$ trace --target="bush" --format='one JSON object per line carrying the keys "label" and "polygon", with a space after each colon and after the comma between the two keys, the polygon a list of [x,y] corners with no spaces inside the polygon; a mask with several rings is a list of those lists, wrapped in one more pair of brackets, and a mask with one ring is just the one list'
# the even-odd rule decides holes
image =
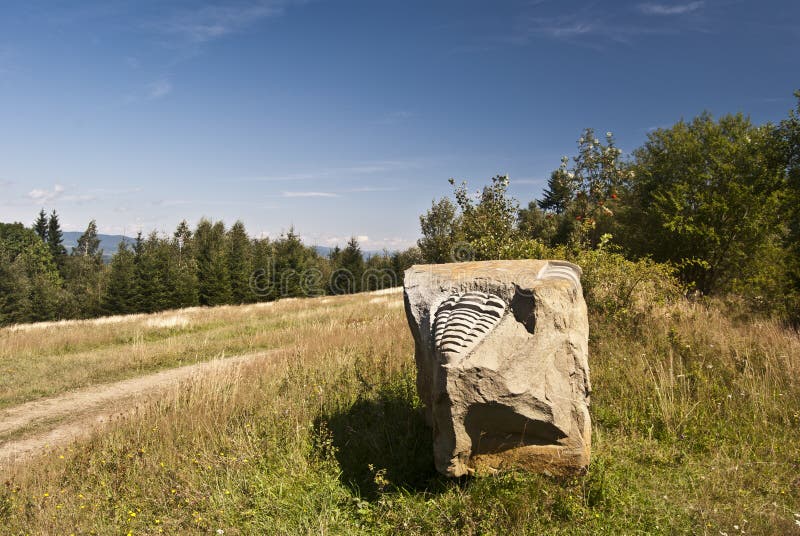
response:
{"label": "bush", "polygon": [[655,262],[648,258],[643,258],[635,261],[627,259],[611,241],[611,235],[607,234],[602,236],[597,248],[588,250],[569,250],[565,248],[553,248],[548,253],[551,258],[563,258],[580,266],[583,272],[581,280],[587,305],[591,311],[620,320],[633,320],[649,313],[654,307],[673,302],[684,296],[684,288],[676,278],[676,269],[670,265]]}

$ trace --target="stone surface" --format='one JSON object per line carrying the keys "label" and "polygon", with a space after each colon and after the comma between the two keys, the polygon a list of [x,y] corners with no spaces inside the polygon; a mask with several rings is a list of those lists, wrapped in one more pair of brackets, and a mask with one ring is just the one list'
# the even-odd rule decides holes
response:
{"label": "stone surface", "polygon": [[580,472],[590,463],[591,430],[589,413],[588,320],[580,282],[580,268],[564,261],[522,260],[474,262],[414,266],[405,272],[404,294],[407,318],[416,344],[417,388],[426,409],[426,419],[433,428],[436,468],[450,477],[514,467],[558,475]]}

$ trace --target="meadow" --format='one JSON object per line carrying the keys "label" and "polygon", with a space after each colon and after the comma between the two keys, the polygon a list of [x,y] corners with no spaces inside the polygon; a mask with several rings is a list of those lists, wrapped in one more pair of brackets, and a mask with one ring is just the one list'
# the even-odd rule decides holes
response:
{"label": "meadow", "polygon": [[592,376],[593,460],[586,475],[569,479],[510,472],[498,476],[451,480],[438,475],[433,468],[431,436],[422,419],[414,385],[413,343],[406,322],[400,292],[277,301],[271,304],[186,309],[156,314],[11,327],[0,330],[0,408],[185,364],[269,349],[278,350],[266,360],[212,369],[140,408],[132,415],[85,437],[15,464],[0,474],[0,523],[7,534],[550,534],[800,534],[800,385],[800,335],[774,321],[733,314],[723,303],[679,300],[649,307],[634,315],[617,315],[591,308],[590,363]]}

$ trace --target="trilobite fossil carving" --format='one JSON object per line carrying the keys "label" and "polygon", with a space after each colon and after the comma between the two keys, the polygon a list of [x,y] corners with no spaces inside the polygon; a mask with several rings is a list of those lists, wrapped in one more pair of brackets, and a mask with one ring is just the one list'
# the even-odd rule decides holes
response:
{"label": "trilobite fossil carving", "polygon": [[485,338],[500,321],[505,314],[506,304],[504,300],[492,294],[478,291],[472,291],[461,294],[454,294],[439,306],[436,312],[433,329],[436,348],[445,361],[450,362],[466,355]]}

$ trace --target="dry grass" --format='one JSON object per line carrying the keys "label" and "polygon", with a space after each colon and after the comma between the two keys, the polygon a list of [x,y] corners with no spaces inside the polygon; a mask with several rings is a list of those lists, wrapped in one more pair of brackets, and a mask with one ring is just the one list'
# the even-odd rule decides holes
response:
{"label": "dry grass", "polygon": [[[713,534],[797,534],[800,512],[800,447],[798,440],[800,388],[794,380],[800,368],[800,337],[770,322],[734,322],[715,310],[684,304],[662,308],[634,322],[614,322],[592,317],[591,363],[593,376],[594,460],[586,477],[566,481],[513,473],[494,478],[450,482],[433,472],[430,435],[420,418],[413,383],[413,347],[398,296],[359,296],[290,302],[263,309],[227,308],[169,313],[187,319],[189,324],[148,328],[149,317],[94,326],[89,335],[84,324],[58,327],[37,342],[29,329],[2,333],[18,349],[3,356],[26,354],[34,362],[60,362],[52,353],[64,352],[69,367],[80,368],[81,358],[93,363],[92,378],[131,374],[125,367],[167,366],[179,359],[203,359],[220,353],[279,346],[290,349],[273,360],[221,370],[188,383],[128,420],[103,433],[13,469],[0,496],[0,522],[10,534],[216,534],[405,533],[499,534],[503,533],[620,534],[680,533]],[[67,385],[32,373],[28,377],[55,392]],[[15,397],[32,396],[22,388]]]}
{"label": "dry grass", "polygon": [[292,300],[235,307],[195,308],[145,315],[114,316],[91,320],[54,322],[21,325],[0,329],[0,408],[83,387],[132,377],[166,368],[209,360],[214,358],[279,347],[292,343],[297,339],[297,328],[312,323],[346,305],[347,298],[309,308],[305,302]]}

